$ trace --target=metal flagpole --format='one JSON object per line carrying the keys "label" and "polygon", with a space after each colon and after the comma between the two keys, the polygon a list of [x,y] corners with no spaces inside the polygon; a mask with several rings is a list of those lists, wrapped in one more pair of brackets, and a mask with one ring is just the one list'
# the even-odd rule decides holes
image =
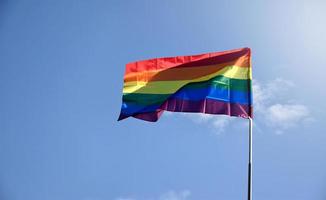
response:
{"label": "metal flagpole", "polygon": [[248,200],[252,200],[252,118],[249,117],[249,155],[248,172]]}

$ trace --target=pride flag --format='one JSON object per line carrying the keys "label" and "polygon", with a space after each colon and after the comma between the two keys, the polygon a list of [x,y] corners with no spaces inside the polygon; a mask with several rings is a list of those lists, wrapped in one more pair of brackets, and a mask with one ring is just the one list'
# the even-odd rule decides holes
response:
{"label": "pride flag", "polygon": [[250,48],[243,48],[234,50],[196,55],[158,58],[128,63],[125,70],[121,112],[118,120],[122,120],[131,116],[140,119],[153,122],[158,120],[163,111],[180,112],[189,112],[213,114],[221,114],[246,118],[252,117],[252,92],[251,53]]}

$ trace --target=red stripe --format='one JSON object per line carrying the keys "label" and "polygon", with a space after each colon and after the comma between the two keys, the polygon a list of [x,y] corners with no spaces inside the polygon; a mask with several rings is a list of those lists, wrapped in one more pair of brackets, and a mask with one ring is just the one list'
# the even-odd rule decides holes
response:
{"label": "red stripe", "polygon": [[129,73],[135,72],[139,72],[155,70],[159,70],[166,69],[174,67],[193,67],[207,65],[222,64],[220,63],[230,62],[239,58],[243,56],[250,56],[250,48],[243,48],[241,49],[232,50],[228,51],[218,52],[203,54],[187,56],[168,57],[162,58],[158,58],[140,61],[129,63],[126,65],[126,69],[125,76]]}

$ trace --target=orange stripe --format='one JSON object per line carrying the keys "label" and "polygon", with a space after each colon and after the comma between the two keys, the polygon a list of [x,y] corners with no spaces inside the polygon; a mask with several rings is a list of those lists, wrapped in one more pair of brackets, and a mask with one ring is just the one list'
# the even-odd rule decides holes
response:
{"label": "orange stripe", "polygon": [[218,71],[227,66],[233,66],[244,67],[246,68],[250,66],[250,61],[249,57],[241,57],[235,61],[218,64],[213,65],[193,67],[171,68],[163,70],[156,70],[140,72],[129,73],[125,75],[124,80],[124,82],[140,81],[144,82],[155,81],[159,81],[182,80],[189,80],[194,79],[214,73]]}

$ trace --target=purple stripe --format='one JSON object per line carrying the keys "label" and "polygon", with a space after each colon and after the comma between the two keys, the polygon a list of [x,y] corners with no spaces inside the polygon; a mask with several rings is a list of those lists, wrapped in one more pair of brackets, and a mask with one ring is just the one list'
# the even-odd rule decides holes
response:
{"label": "purple stripe", "polygon": [[195,112],[211,114],[223,114],[231,116],[243,117],[246,118],[251,117],[252,110],[250,106],[237,103],[230,103],[211,99],[207,99],[200,101],[193,101],[178,99],[168,99],[161,107],[161,109],[173,112]]}
{"label": "purple stripe", "polygon": [[[160,109],[156,110],[155,112],[151,112],[141,113],[133,115],[133,117],[144,120],[153,122],[157,121],[160,117],[164,110],[174,112],[187,112],[200,113],[215,114],[219,114],[240,117],[245,118],[252,117],[252,106],[245,105],[237,103],[229,103],[211,99],[208,99],[200,101],[193,101],[177,99],[169,99],[161,105]],[[130,116],[120,116],[119,120],[129,117]]]}

